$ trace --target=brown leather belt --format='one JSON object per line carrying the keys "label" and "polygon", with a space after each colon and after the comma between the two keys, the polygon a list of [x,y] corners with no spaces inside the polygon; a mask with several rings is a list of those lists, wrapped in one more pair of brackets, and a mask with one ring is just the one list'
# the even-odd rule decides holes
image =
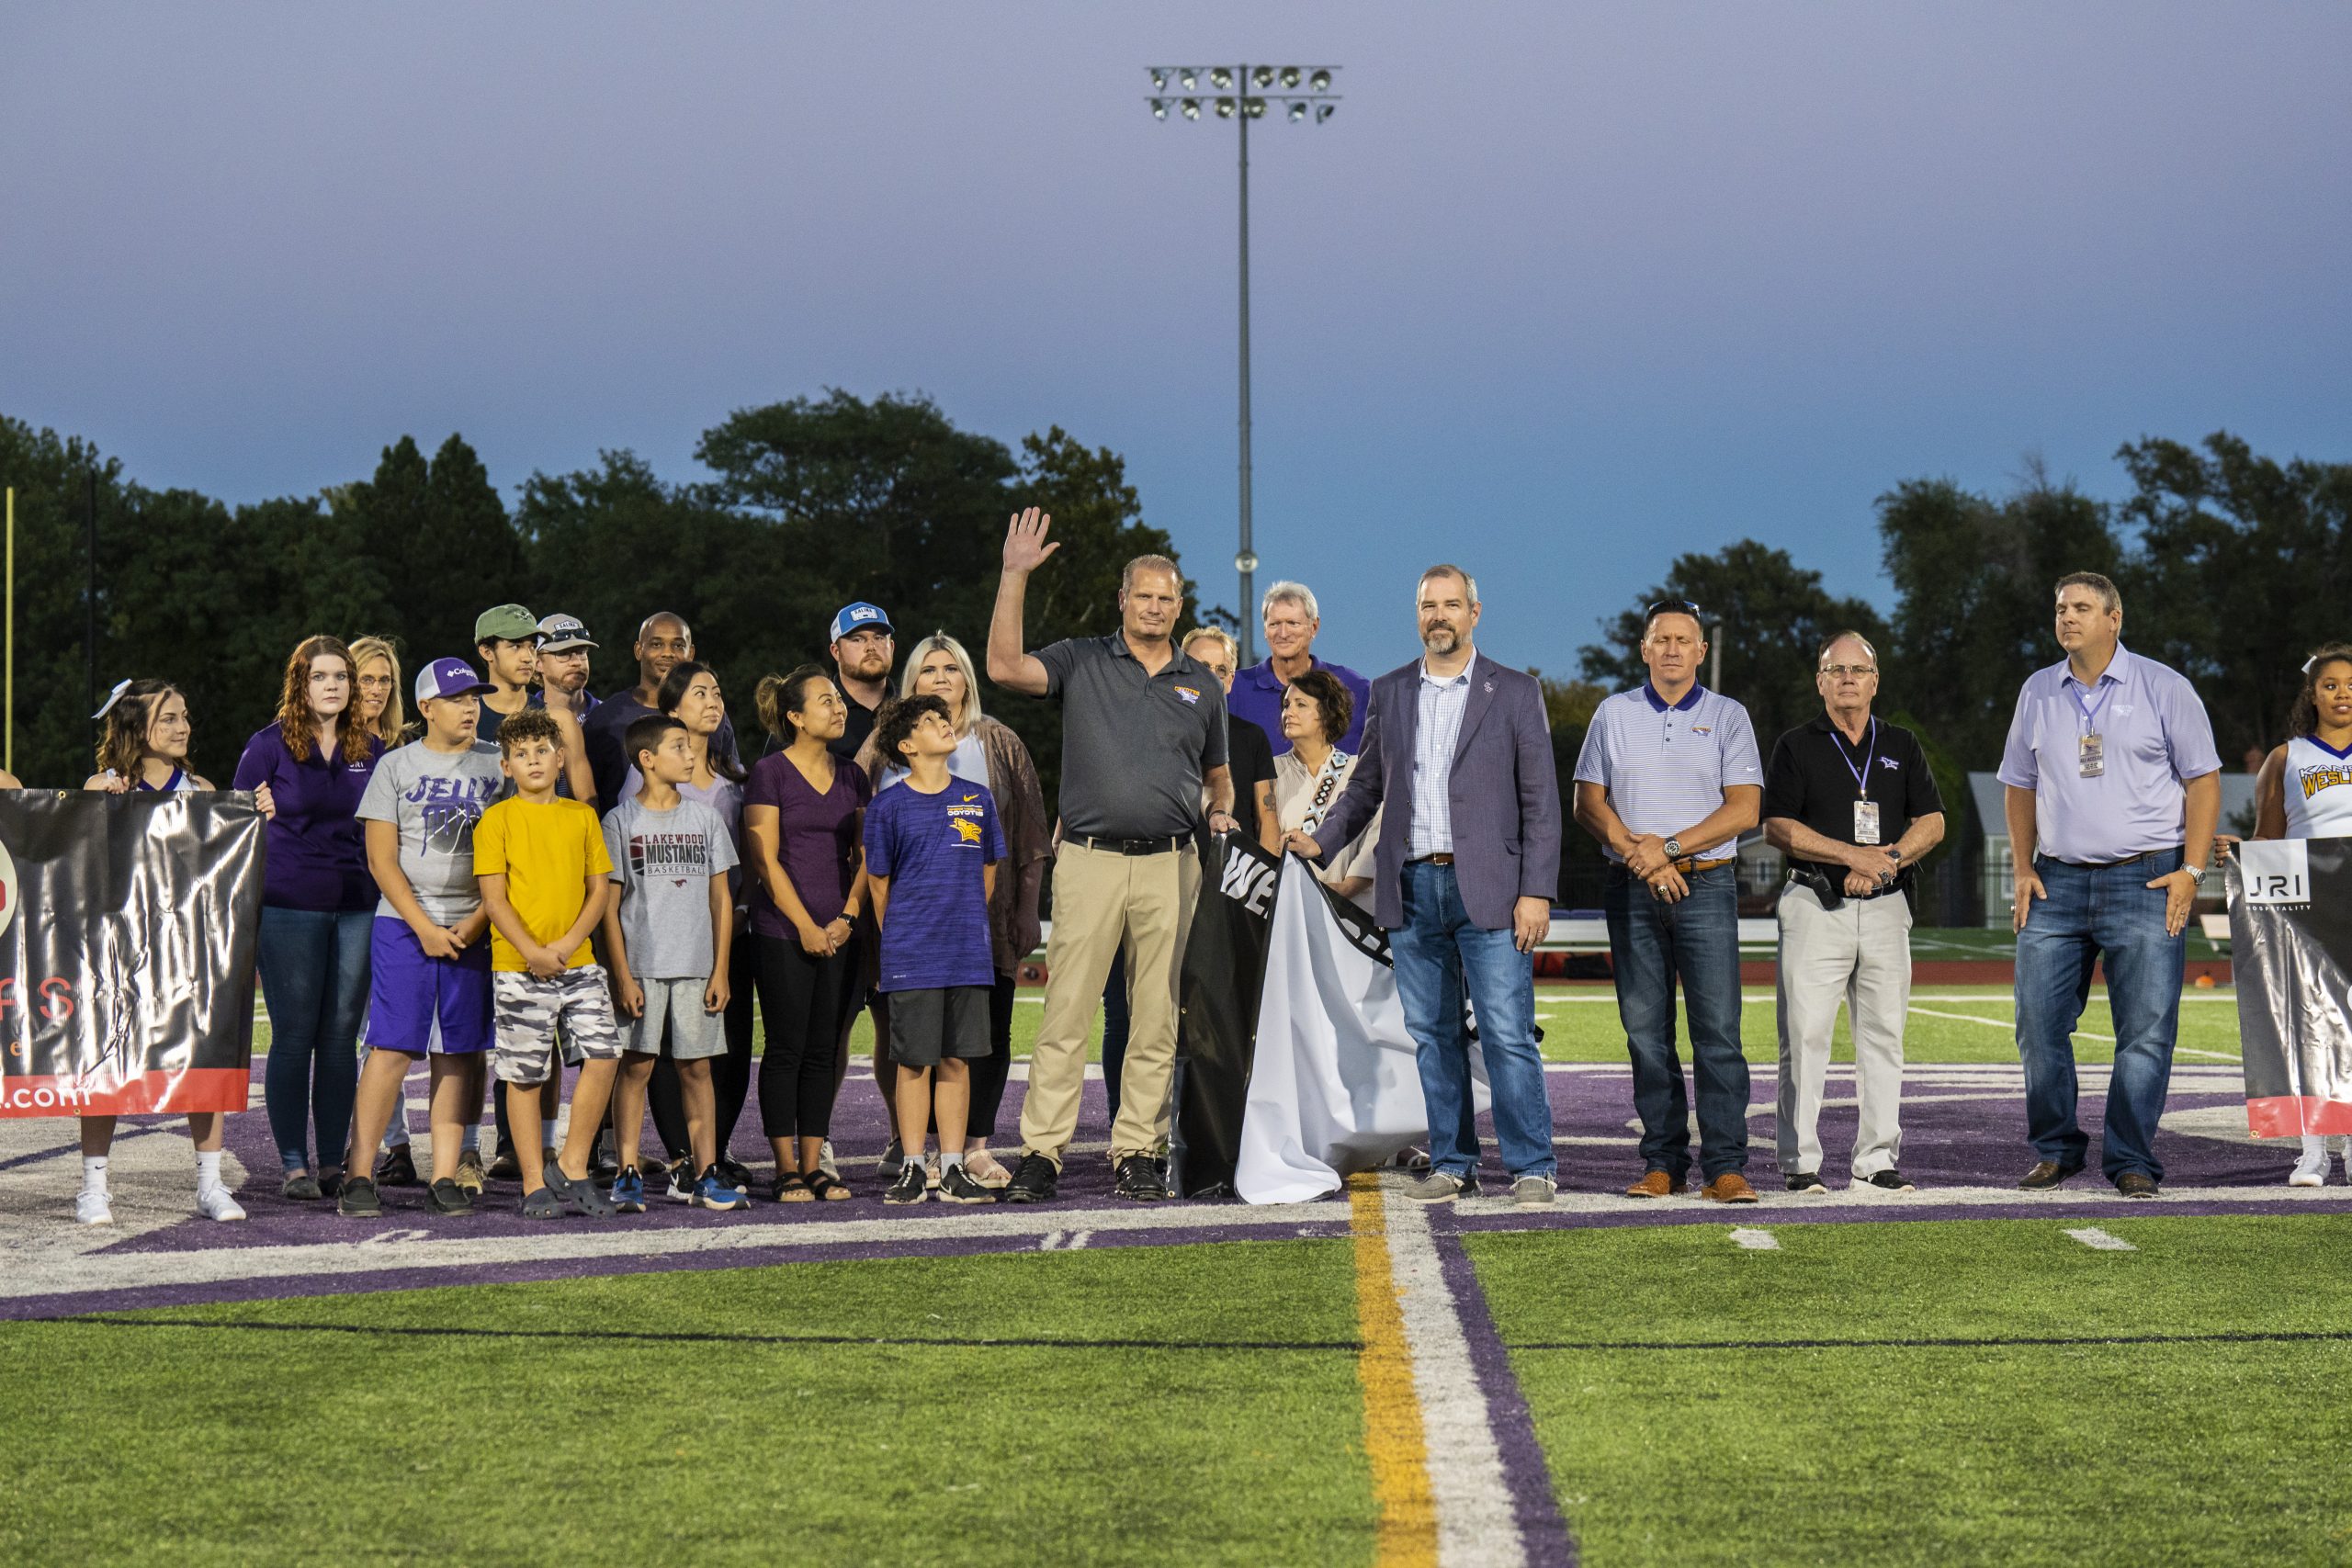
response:
{"label": "brown leather belt", "polygon": [[1736,855],[1702,861],[1687,856],[1672,862],[1673,869],[1686,875],[1732,863],[1737,859]]}
{"label": "brown leather belt", "polygon": [[1411,860],[1407,863],[1427,863],[1440,865],[1451,865],[1454,863],[1455,856],[1450,852],[1444,853],[1434,853]]}

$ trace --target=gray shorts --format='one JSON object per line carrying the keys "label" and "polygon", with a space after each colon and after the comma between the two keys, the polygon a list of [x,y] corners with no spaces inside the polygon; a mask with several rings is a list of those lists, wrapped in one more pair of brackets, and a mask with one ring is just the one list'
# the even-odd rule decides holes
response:
{"label": "gray shorts", "polygon": [[891,1058],[894,1064],[913,1067],[934,1066],[944,1057],[978,1058],[989,1055],[989,987],[971,986],[888,992]]}
{"label": "gray shorts", "polygon": [[579,1060],[617,1058],[623,1048],[602,968],[592,964],[567,968],[558,976],[544,979],[526,972],[501,971],[494,975],[495,1037],[492,1064],[499,1080],[537,1086],[556,1076],[557,1029],[560,1025],[567,1057],[575,1050]]}
{"label": "gray shorts", "polygon": [[703,1000],[707,981],[697,978],[639,980],[644,998],[644,1010],[641,1019],[620,1021],[624,1049],[634,1054],[659,1055],[666,1021],[672,1058],[680,1061],[708,1059],[723,1055],[726,1049],[723,1016],[705,1011]]}

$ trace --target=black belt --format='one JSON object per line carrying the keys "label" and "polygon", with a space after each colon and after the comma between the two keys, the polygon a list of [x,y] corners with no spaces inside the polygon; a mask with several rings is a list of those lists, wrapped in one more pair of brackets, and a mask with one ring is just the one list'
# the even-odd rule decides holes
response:
{"label": "black belt", "polygon": [[1179,836],[1142,839],[1099,838],[1074,834],[1069,840],[1091,851],[1130,856],[1146,856],[1179,851],[1190,841],[1186,837]]}
{"label": "black belt", "polygon": [[2071,861],[2053,856],[2046,857],[2063,863],[2081,869],[2104,869],[2158,860],[2167,856],[2179,855],[2185,857],[2185,846],[2177,846],[2144,852],[2110,862],[2094,863]]}

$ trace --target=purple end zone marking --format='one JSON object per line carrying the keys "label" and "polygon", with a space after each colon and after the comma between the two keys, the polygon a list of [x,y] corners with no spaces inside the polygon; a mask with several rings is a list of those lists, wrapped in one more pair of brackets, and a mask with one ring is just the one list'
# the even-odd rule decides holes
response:
{"label": "purple end zone marking", "polygon": [[1434,1228],[1431,1238],[1479,1381],[1528,1563],[1534,1568],[1573,1568],[1577,1557],[1575,1543],[1558,1505],[1529,1409],[1488,1311],[1483,1291],[1458,1236]]}

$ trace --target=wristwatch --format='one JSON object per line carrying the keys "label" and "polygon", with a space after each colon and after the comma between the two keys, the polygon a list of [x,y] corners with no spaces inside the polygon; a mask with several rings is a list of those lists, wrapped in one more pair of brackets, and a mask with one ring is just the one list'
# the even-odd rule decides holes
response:
{"label": "wristwatch", "polygon": [[2201,884],[2207,870],[2206,866],[2184,864],[2180,869],[2188,873],[2196,886],[2201,888]]}
{"label": "wristwatch", "polygon": [[1663,847],[1664,852],[1671,859],[1680,859],[1684,853],[1683,847],[1679,838],[1669,838],[1664,840]]}

